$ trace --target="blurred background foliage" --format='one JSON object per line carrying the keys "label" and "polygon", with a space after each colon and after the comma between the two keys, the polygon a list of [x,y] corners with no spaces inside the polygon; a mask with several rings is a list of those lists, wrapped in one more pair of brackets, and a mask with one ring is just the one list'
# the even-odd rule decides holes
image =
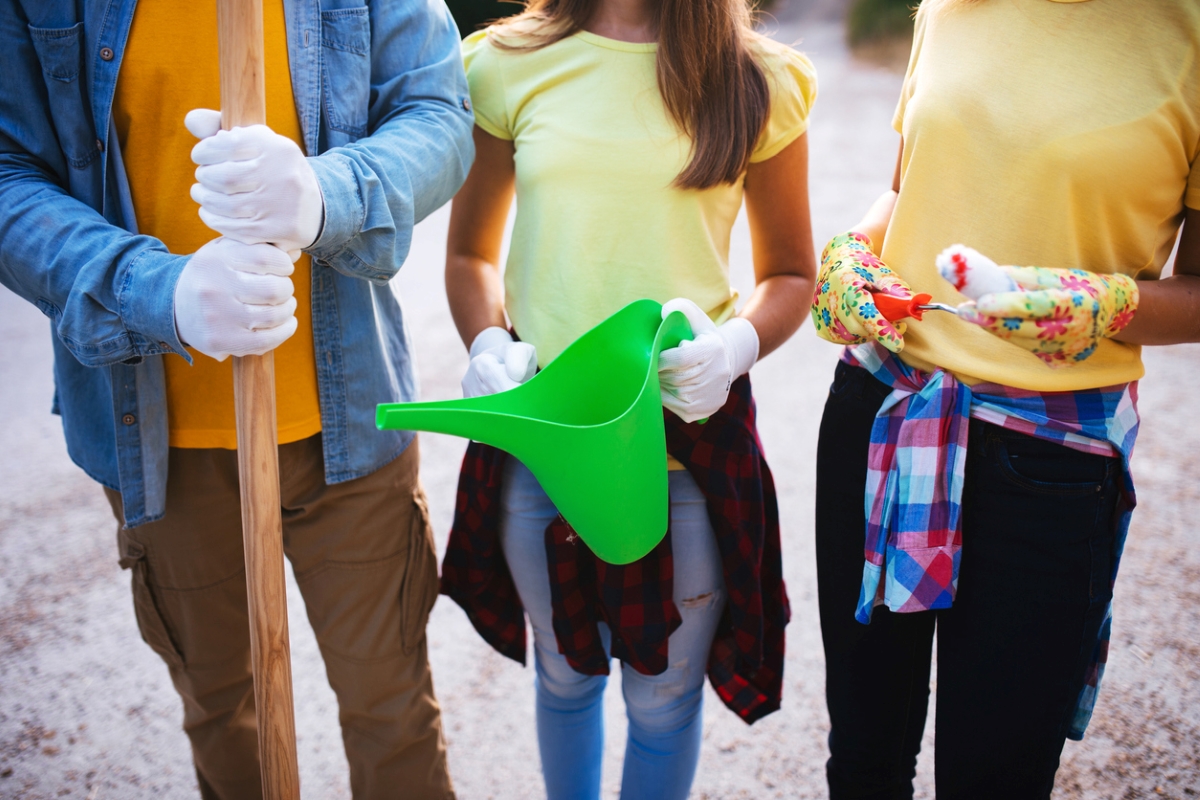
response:
{"label": "blurred background foliage", "polygon": [[520,2],[513,2],[509,0],[447,0],[448,5],[455,19],[462,37],[466,36],[494,20],[517,13],[522,10],[524,4]]}
{"label": "blurred background foliage", "polygon": [[[462,37],[464,37],[497,19],[515,14],[522,10],[524,3],[519,0],[446,0],[455,19]],[[755,8],[762,9],[770,7],[775,0],[749,0]]]}
{"label": "blurred background foliage", "polygon": [[906,37],[911,38],[913,27],[913,15],[920,0],[853,0],[846,17],[847,37],[851,46],[858,46]]}
{"label": "blurred background foliage", "polygon": [[[822,5],[844,2],[846,17],[846,36],[856,55],[891,69],[903,70],[908,57],[913,29],[913,16],[920,0],[826,0]],[[520,0],[446,0],[458,26],[460,35],[464,37],[494,21],[520,12],[525,4]],[[778,0],[749,0],[758,10],[768,10]],[[807,0],[790,0],[803,3]]]}

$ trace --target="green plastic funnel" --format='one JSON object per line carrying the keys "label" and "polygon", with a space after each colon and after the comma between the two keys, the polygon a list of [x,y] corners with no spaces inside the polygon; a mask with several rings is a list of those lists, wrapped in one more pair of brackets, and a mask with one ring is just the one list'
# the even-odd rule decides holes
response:
{"label": "green plastic funnel", "polygon": [[378,405],[376,424],[379,429],[416,430],[451,434],[493,445],[515,456],[531,470],[559,511],[597,556],[612,564],[627,564],[644,556],[662,540],[668,525],[668,487],[666,443],[658,375],[658,353],[693,337],[685,316],[677,311],[662,320],[662,306],[651,299],[633,302],[582,336],[528,382],[508,391],[488,396],[444,401]]}

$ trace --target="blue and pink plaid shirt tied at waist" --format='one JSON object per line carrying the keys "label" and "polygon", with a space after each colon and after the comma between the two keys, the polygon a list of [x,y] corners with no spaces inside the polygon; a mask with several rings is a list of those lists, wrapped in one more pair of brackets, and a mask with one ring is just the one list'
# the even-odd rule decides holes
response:
{"label": "blue and pink plaid shirt tied at waist", "polygon": [[[955,597],[962,540],[961,509],[970,417],[1080,451],[1122,459],[1123,483],[1117,526],[1117,554],[1112,573],[1114,581],[1136,499],[1129,464],[1139,423],[1136,383],[1083,391],[1044,393],[991,384],[965,385],[941,369],[928,374],[910,367],[875,342],[847,348],[843,360],[865,369],[893,390],[879,410],[871,432],[865,500],[866,528],[864,576],[855,618],[869,624],[874,606],[881,604],[898,613],[948,608]],[[1111,601],[1093,652],[1092,663],[1068,736],[1080,740],[1089,722],[1107,657],[1112,615]]]}

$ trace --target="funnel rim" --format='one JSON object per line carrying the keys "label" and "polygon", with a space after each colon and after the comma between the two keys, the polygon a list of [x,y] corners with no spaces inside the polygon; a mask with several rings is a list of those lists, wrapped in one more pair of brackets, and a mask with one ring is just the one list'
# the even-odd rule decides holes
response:
{"label": "funnel rim", "polygon": [[[584,425],[578,425],[543,419],[536,420],[541,424],[555,428],[583,431],[617,425],[637,410],[657,369],[667,322],[675,315],[686,321],[686,315],[674,310],[659,322],[651,349],[651,356],[638,392],[630,404],[619,414],[605,421]],[[435,411],[457,415],[476,415],[501,419],[512,419],[529,420],[533,418],[512,413],[483,409],[455,408],[440,407],[442,403],[457,402],[457,399],[407,403],[378,404],[376,414],[376,429],[381,430],[410,430],[406,428],[389,427],[381,422],[380,416],[401,406],[406,411]],[[650,302],[662,308],[656,301],[637,300],[627,306]],[[507,391],[516,391],[530,384],[528,382]],[[548,370],[554,361],[541,372]]]}

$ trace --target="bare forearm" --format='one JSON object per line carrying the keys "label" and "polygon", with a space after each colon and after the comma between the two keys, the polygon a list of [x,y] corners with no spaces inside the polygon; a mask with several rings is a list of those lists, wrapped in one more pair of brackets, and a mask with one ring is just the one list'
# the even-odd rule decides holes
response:
{"label": "bare forearm", "polygon": [[869,237],[877,255],[881,249],[894,209],[898,197],[898,193],[892,189],[881,195],[871,206],[864,217],[852,230],[864,234]]}
{"label": "bare forearm", "polygon": [[798,329],[808,312],[812,297],[816,267],[808,199],[808,141],[805,133],[768,161],[751,164],[747,172],[745,200],[753,247],[756,288],[739,314],[754,326],[759,340],[759,358],[763,357],[779,347]]}
{"label": "bare forearm", "polygon": [[1138,283],[1140,297],[1137,311],[1128,325],[1113,338],[1124,342],[1146,345],[1164,345],[1200,341],[1200,275],[1175,275],[1159,281],[1142,281]]}
{"label": "bare forearm", "polygon": [[869,237],[875,250],[875,254],[879,256],[900,190],[904,143],[901,138],[893,177],[892,188],[876,199],[862,220],[850,230],[864,234]]}
{"label": "bare forearm", "polygon": [[779,347],[798,329],[807,315],[811,301],[814,284],[810,278],[791,274],[783,274],[769,277],[759,283],[739,315],[752,323],[759,337],[759,355],[760,359]]}
{"label": "bare forearm", "polygon": [[496,265],[477,257],[457,255],[448,255],[445,272],[446,290],[452,316],[463,343],[468,348],[480,332],[491,326],[506,327],[503,285],[499,270]]}
{"label": "bare forearm", "polygon": [[505,223],[514,193],[514,147],[513,142],[497,138],[476,127],[473,132],[476,158],[465,183],[453,201],[447,243],[445,279],[448,300],[457,331],[468,349],[480,332],[489,327],[506,327],[503,285],[499,265],[501,246]]}

